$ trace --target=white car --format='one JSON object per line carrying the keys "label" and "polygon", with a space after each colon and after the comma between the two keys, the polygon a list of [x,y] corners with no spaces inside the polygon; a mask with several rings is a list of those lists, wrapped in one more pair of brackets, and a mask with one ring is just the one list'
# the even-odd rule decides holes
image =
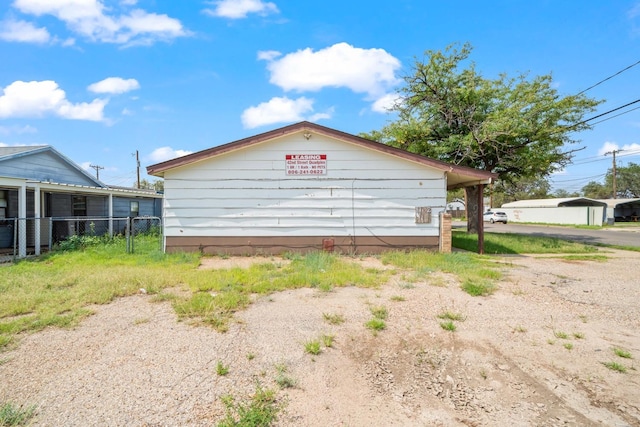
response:
{"label": "white car", "polygon": [[483,217],[485,222],[495,223],[496,222],[501,222],[505,224],[507,224],[508,220],[506,213],[497,211],[488,211],[484,213]]}

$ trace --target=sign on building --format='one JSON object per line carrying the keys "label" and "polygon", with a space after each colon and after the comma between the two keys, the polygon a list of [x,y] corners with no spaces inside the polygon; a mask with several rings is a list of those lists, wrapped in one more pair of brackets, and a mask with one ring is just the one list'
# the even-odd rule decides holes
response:
{"label": "sign on building", "polygon": [[287,154],[285,157],[286,175],[327,175],[327,154]]}

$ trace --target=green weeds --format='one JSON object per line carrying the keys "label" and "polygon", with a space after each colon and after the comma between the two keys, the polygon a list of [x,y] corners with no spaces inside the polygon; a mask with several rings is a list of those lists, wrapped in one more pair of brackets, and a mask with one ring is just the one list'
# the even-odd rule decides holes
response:
{"label": "green weeds", "polygon": [[30,406],[25,408],[9,403],[0,404],[0,426],[5,427],[9,427],[27,425],[27,424],[35,414],[35,406]]}
{"label": "green weeds", "polygon": [[218,427],[233,427],[268,426],[272,425],[276,420],[278,414],[283,406],[277,402],[276,396],[273,390],[266,390],[258,386],[255,392],[247,401],[239,402],[231,395],[227,395],[221,398],[226,410],[226,415],[223,421],[218,424]]}

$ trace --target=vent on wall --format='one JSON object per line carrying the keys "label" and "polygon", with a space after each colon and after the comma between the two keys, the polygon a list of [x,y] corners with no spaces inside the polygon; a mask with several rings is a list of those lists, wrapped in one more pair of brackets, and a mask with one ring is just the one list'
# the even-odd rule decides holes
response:
{"label": "vent on wall", "polygon": [[431,207],[416,207],[415,210],[415,223],[418,224],[426,224],[431,223],[432,210]]}

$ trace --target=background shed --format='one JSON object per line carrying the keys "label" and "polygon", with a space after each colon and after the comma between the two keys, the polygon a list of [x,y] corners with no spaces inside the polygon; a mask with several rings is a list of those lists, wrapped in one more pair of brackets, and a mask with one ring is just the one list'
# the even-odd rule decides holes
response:
{"label": "background shed", "polygon": [[544,223],[553,224],[582,225],[591,225],[602,226],[606,216],[606,203],[598,200],[578,197],[579,198],[560,198],[538,199],[522,200],[503,204],[499,210],[506,213],[510,222]]}
{"label": "background shed", "polygon": [[[415,247],[439,249],[442,245],[443,230],[447,225],[440,216],[445,210],[447,188],[489,183],[493,175],[482,171],[450,165],[312,123],[304,122],[147,167],[149,174],[165,178],[164,218],[165,248],[169,251],[184,250],[197,250],[207,253],[231,253],[240,254],[333,249],[344,252],[374,253],[385,249]],[[450,249],[450,222],[449,218],[446,245]]]}

